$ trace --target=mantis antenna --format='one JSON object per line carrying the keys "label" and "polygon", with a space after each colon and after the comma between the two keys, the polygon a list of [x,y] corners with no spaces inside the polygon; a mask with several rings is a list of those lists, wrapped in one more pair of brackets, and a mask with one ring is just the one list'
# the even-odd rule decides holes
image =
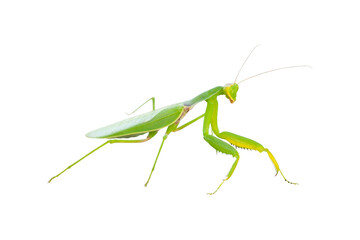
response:
{"label": "mantis antenna", "polygon": [[240,69],[237,74],[235,79],[234,82],[235,83],[242,69],[249,58],[255,49],[261,45],[256,45],[249,54],[243,63]]}
{"label": "mantis antenna", "polygon": [[290,66],[278,68],[270,70],[254,75],[244,79],[238,82],[237,84],[239,84],[245,81],[258,76],[261,75],[272,72],[285,69],[294,68],[303,67],[307,67],[311,68],[311,66],[307,65],[298,65],[294,66]]}

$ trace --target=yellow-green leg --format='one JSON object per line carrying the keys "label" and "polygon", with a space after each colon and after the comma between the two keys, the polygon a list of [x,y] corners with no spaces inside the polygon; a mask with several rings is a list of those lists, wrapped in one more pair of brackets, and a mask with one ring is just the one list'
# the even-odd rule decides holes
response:
{"label": "yellow-green leg", "polygon": [[233,145],[237,147],[244,148],[261,152],[265,151],[268,155],[274,166],[276,171],[276,176],[279,171],[283,177],[285,181],[291,184],[298,184],[288,181],[280,170],[279,165],[274,157],[270,151],[266,148],[265,148],[259,143],[255,141],[245,137],[240,136],[236,134],[229,132],[219,132],[218,126],[217,123],[217,113],[218,105],[216,99],[212,104],[213,108],[211,120],[211,124],[214,134],[220,138],[224,139],[229,142]]}
{"label": "yellow-green leg", "polygon": [[151,177],[154,170],[159,156],[165,140],[167,139],[168,135],[168,133],[166,133],[163,137],[163,139],[161,145],[159,149],[154,163],[151,171],[147,181],[145,184],[145,186],[146,188],[149,182]]}
{"label": "yellow-green leg", "polygon": [[173,132],[175,132],[181,130],[186,127],[190,125],[200,119],[206,115],[204,114],[201,115],[194,119],[181,126],[176,128]]}
{"label": "yellow-green leg", "polygon": [[61,172],[55,176],[51,178],[48,182],[49,183],[55,178],[59,177],[60,175],[75,165],[88,156],[104,146],[109,143],[139,143],[144,142],[149,140],[156,135],[158,131],[153,131],[155,132],[150,132],[146,138],[144,139],[133,140],[129,140],[113,139],[109,140],[93,150],[77,161],[70,165]]}
{"label": "yellow-green leg", "polygon": [[229,179],[232,175],[238,163],[240,157],[236,149],[229,144],[209,134],[209,130],[212,119],[214,115],[214,111],[216,110],[216,105],[214,105],[214,102],[216,102],[216,98],[212,99],[207,100],[207,108],[205,114],[203,129],[204,140],[208,142],[215,150],[221,152],[225,154],[231,155],[236,158],[227,176],[213,193],[207,193],[211,195],[216,193],[225,181]]}
{"label": "yellow-green leg", "polygon": [[155,108],[155,97],[153,97],[149,99],[142,104],[140,106],[130,113],[125,113],[128,115],[130,115],[134,113],[144,105],[151,100],[152,102],[152,107],[154,112]]}
{"label": "yellow-green leg", "polygon": [[210,195],[215,194],[226,180],[228,180],[232,175],[238,163],[240,157],[238,153],[235,148],[234,148],[229,144],[211,135],[205,134],[204,135],[204,139],[216,150],[223,153],[231,155],[236,158],[236,159],[231,168],[227,176],[213,193],[207,193]]}
{"label": "yellow-green leg", "polygon": [[253,150],[259,151],[260,153],[264,151],[267,153],[274,166],[276,171],[276,175],[275,176],[280,172],[283,177],[285,181],[291,184],[298,184],[287,180],[282,172],[279,167],[279,165],[276,160],[272,153],[266,148],[265,148],[259,143],[250,139],[240,136],[230,132],[226,132],[216,133],[214,132],[217,136],[221,138],[226,140],[232,144],[238,147]]}
{"label": "yellow-green leg", "polygon": [[145,187],[147,186],[151,178],[152,174],[154,170],[159,156],[162,149],[164,143],[168,136],[171,132],[175,132],[180,130],[190,125],[205,116],[203,114],[198,117],[179,127],[178,128],[178,123],[176,124],[170,125],[167,129],[165,134],[163,137],[163,139],[157,154],[156,158],[149,176],[147,182],[145,183]]}
{"label": "yellow-green leg", "polygon": [[145,188],[147,186],[149,182],[156,165],[157,161],[163,146],[165,140],[167,139],[168,135],[176,129],[178,125],[178,123],[177,123],[170,125],[167,129],[165,135],[164,134],[163,139],[160,147],[158,152],[154,163],[151,171],[147,181],[145,184]]}

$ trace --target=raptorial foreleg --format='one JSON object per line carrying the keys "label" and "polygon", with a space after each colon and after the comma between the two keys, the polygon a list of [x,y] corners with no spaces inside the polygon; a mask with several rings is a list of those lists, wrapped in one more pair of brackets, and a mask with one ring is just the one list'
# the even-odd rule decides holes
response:
{"label": "raptorial foreleg", "polygon": [[212,113],[213,114],[211,118],[211,126],[214,133],[218,137],[226,140],[233,145],[237,147],[253,150],[255,150],[261,153],[265,151],[268,155],[274,166],[276,171],[276,175],[277,175],[279,171],[283,177],[285,181],[291,184],[296,184],[298,183],[294,183],[287,180],[282,172],[279,167],[279,165],[274,157],[270,151],[266,148],[265,148],[259,143],[255,141],[245,137],[243,137],[233,133],[224,131],[225,132],[220,132],[218,128],[217,119],[217,114],[218,104],[216,100],[213,104],[214,109]]}

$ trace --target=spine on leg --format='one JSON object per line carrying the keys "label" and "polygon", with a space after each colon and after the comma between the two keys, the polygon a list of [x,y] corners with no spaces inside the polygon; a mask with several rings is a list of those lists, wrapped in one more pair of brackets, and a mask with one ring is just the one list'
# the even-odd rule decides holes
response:
{"label": "spine on leg", "polygon": [[234,157],[238,158],[239,156],[238,152],[231,146],[228,144],[218,139],[213,136],[209,135],[205,135],[204,138],[214,149],[225,154],[231,155]]}

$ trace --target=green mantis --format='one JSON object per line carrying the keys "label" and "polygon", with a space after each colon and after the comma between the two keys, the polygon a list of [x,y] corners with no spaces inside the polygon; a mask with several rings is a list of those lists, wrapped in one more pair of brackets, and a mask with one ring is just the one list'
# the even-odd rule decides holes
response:
{"label": "green mantis", "polygon": [[[297,184],[287,180],[279,167],[279,165],[271,152],[258,142],[231,132],[223,131],[219,130],[217,118],[218,114],[218,103],[217,98],[224,95],[232,104],[236,101],[237,93],[239,87],[238,84],[259,75],[283,69],[297,67],[305,67],[303,66],[292,66],[275,69],[258,74],[245,79],[237,83],[236,80],[242,68],[254,49],[250,53],[239,70],[234,82],[210,89],[189,100],[164,107],[159,109],[155,109],[155,98],[151,98],[144,103],[133,112],[135,112],[146,103],[152,100],[153,110],[150,112],[126,119],[90,132],[86,136],[90,138],[95,138],[108,139],[107,141],[87,154],[83,157],[69,166],[57,175],[51,178],[49,182],[60,175],[97,150],[108,144],[119,143],[140,143],[148,141],[156,135],[158,131],[166,127],[166,130],[149,176],[145,184],[147,186],[153,173],[158,159],[163,146],[170,133],[176,132],[203,118],[203,138],[215,150],[236,158],[226,177],[220,184],[212,194],[216,193],[225,181],[227,181],[232,176],[240,158],[239,154],[235,147],[259,151],[261,153],[265,151],[275,167],[276,175],[280,172],[285,181],[291,184]],[[202,114],[194,119],[180,126],[179,125],[182,120],[190,110],[204,100],[207,104],[206,111]],[[148,134],[145,138],[132,140],[127,138],[137,137],[144,134]],[[209,132],[211,127],[213,134]]]}

